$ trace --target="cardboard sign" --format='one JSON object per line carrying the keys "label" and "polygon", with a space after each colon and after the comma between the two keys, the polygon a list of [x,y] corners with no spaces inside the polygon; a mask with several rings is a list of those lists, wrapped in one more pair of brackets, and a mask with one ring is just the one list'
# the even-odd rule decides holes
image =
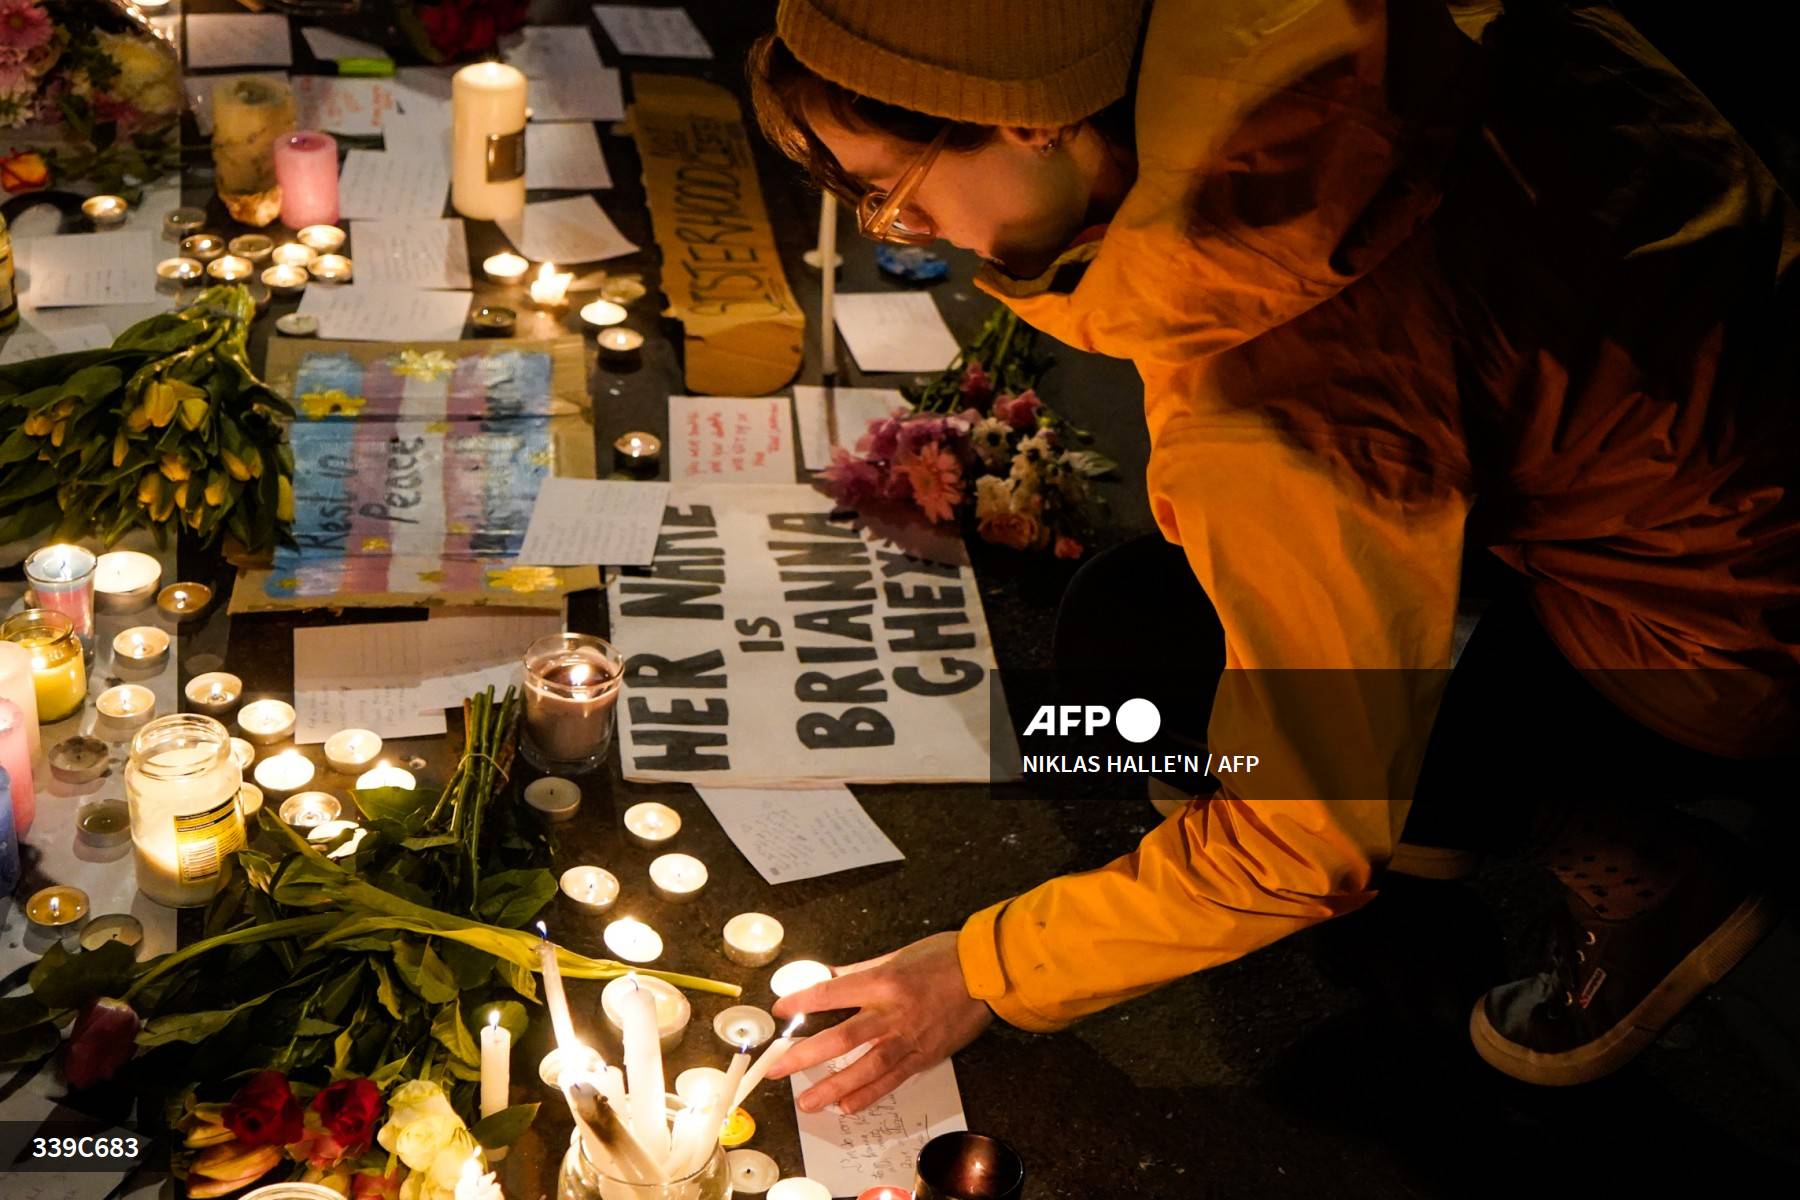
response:
{"label": "cardboard sign", "polygon": [[641,156],[655,235],[663,254],[662,288],[671,301],[666,313],[684,325],[686,385],[691,392],[714,395],[762,395],[785,386],[799,370],[804,355],[805,318],[785,279],[737,102],[729,91],[686,77],[634,74],[633,132]]}

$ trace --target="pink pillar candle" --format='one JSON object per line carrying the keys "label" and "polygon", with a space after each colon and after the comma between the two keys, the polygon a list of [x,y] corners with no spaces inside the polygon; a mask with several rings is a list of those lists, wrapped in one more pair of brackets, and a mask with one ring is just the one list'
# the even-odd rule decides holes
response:
{"label": "pink pillar candle", "polygon": [[35,813],[35,800],[29,731],[26,717],[17,705],[6,699],[0,699],[0,766],[8,774],[17,835],[21,838],[29,832]]}
{"label": "pink pillar candle", "polygon": [[339,215],[339,170],[336,140],[329,135],[314,131],[297,131],[278,138],[273,149],[276,178],[282,190],[280,217],[284,225],[295,229],[318,224],[335,224]]}

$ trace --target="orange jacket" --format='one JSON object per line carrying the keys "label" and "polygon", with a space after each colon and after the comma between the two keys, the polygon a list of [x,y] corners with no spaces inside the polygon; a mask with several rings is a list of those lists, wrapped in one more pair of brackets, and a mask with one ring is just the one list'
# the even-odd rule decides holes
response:
{"label": "orange jacket", "polygon": [[[1138,82],[1139,176],[1103,240],[1074,247],[1037,281],[985,274],[980,282],[1035,326],[1078,348],[1134,359],[1143,378],[1152,448],[1147,484],[1157,524],[1183,550],[1224,625],[1227,660],[1207,738],[1215,749],[1259,753],[1262,765],[1156,827],[1134,852],[1099,870],[1060,878],[970,917],[958,939],[966,986],[1015,1026],[1047,1030],[1365,903],[1398,838],[1448,665],[1465,536],[1529,576],[1534,610],[1560,649],[1623,709],[1664,734],[1717,753],[1753,754],[1793,745],[1800,728],[1800,456],[1795,356],[1800,220],[1788,198],[1708,103],[1613,12],[1500,18],[1478,46],[1454,29],[1440,0],[1155,0]],[[1327,693],[1284,669],[1351,667]]]}

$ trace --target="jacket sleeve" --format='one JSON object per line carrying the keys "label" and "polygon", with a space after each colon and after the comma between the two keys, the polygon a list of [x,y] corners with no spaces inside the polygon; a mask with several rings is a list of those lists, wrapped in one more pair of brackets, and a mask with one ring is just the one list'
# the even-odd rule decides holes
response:
{"label": "jacket sleeve", "polygon": [[[1147,835],[1135,851],[1098,870],[1058,878],[969,918],[958,937],[967,990],[1015,1026],[1046,1031],[1192,972],[1229,961],[1317,921],[1353,910],[1370,899],[1373,873],[1396,843],[1449,663],[1467,499],[1377,443],[1345,447],[1362,468],[1352,481],[1333,468],[1331,455],[1301,449],[1242,418],[1222,423],[1173,422],[1161,429],[1149,479],[1153,511],[1166,536],[1179,544],[1219,613],[1226,637],[1226,663],[1207,736],[1210,750],[1259,756],[1253,772],[1223,776],[1224,791],[1192,802]],[[1385,483],[1368,487],[1370,463]]]}

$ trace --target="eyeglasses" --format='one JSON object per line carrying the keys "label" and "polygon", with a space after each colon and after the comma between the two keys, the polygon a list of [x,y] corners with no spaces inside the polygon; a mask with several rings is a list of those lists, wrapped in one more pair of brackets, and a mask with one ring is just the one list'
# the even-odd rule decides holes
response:
{"label": "eyeglasses", "polygon": [[863,193],[857,203],[858,223],[862,234],[870,239],[905,245],[925,245],[935,240],[936,232],[926,219],[905,220],[909,201],[945,145],[951,130],[947,124],[905,171],[890,191],[871,190]]}

